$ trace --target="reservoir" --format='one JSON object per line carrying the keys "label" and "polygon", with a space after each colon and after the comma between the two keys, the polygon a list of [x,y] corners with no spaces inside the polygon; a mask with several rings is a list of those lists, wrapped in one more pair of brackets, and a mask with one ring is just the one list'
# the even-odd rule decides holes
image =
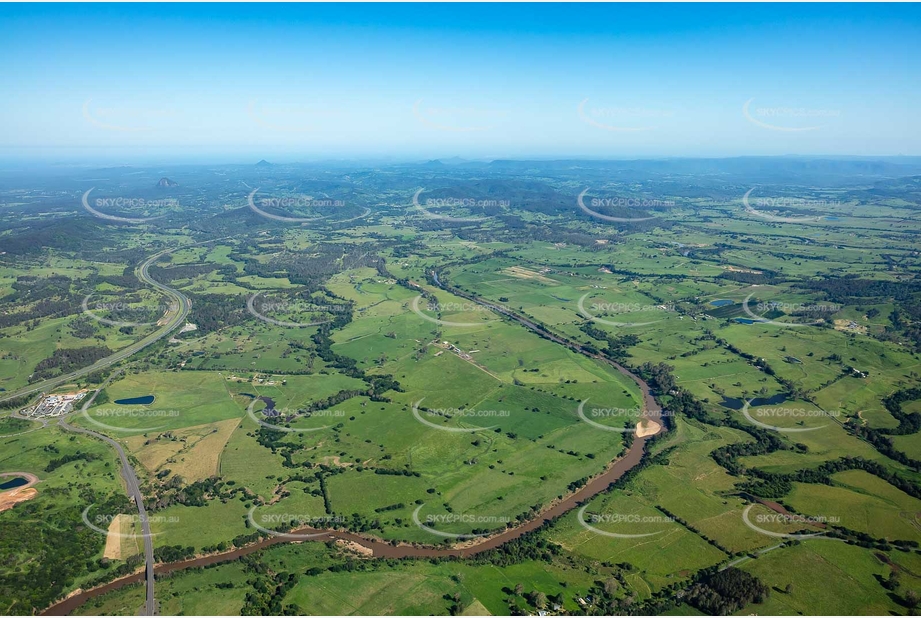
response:
{"label": "reservoir", "polygon": [[709,302],[711,303],[708,304],[718,307],[734,304],[735,301],[728,299],[718,299]]}
{"label": "reservoir", "polygon": [[271,397],[261,396],[249,393],[241,393],[241,395],[255,399],[257,399],[265,403],[266,407],[261,412],[264,416],[271,417],[279,416],[280,414],[275,408],[275,402]]}
{"label": "reservoir", "polygon": [[0,484],[0,490],[4,490],[11,489],[25,485],[29,482],[26,478],[20,477],[16,477],[11,479]]}
{"label": "reservoir", "polygon": [[281,415],[275,408],[275,403],[273,399],[269,397],[263,396],[259,396],[254,398],[256,398],[264,402],[266,406],[262,411],[262,414],[267,417],[275,417]]}
{"label": "reservoir", "polygon": [[[751,400],[751,406],[777,405],[785,402],[787,399],[785,394],[779,394],[766,398],[755,398]],[[719,403],[720,405],[735,410],[741,410],[744,406],[745,402],[743,399],[735,398],[724,398]]]}
{"label": "reservoir", "polygon": [[146,405],[152,403],[155,399],[153,395],[147,395],[138,397],[115,400],[114,404],[123,405]]}

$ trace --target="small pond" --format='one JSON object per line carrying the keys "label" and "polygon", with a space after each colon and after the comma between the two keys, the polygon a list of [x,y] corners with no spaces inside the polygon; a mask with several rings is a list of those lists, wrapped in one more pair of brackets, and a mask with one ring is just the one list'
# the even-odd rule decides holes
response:
{"label": "small pond", "polygon": [[28,480],[23,477],[15,477],[4,482],[0,483],[0,490],[4,490],[11,489],[22,486],[28,484]]}
{"label": "small pond", "polygon": [[149,395],[143,396],[115,400],[114,404],[123,405],[147,405],[153,402],[155,398],[153,395]]}
{"label": "small pond", "polygon": [[[785,394],[778,394],[767,398],[755,398],[751,400],[751,406],[757,407],[767,405],[775,405],[783,403],[788,400]],[[719,403],[720,405],[735,410],[741,410],[744,406],[745,402],[743,399],[735,398],[724,398]]]}

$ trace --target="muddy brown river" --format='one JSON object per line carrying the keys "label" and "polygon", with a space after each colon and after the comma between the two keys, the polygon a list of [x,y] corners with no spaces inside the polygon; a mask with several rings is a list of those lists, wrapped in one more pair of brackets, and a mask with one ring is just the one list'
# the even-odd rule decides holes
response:
{"label": "muddy brown river", "polygon": [[[651,435],[641,437],[637,435],[629,448],[602,473],[575,492],[549,507],[536,518],[465,547],[453,548],[403,544],[396,545],[348,532],[333,530],[322,530],[306,527],[291,531],[290,534],[319,535],[308,539],[293,539],[280,536],[269,537],[245,547],[225,552],[177,562],[159,564],[154,567],[155,574],[164,574],[196,567],[203,567],[233,560],[278,544],[294,542],[323,542],[331,540],[341,540],[356,543],[372,551],[375,558],[405,558],[468,557],[500,546],[538,528],[545,523],[568,512],[603,491],[640,463]],[[555,342],[613,367],[637,383],[643,393],[644,405],[643,416],[648,420],[657,422],[662,432],[661,409],[652,396],[647,383],[622,365],[586,350],[576,343],[549,332],[539,325],[509,311],[472,296],[458,294],[487,306]],[[90,599],[128,585],[144,581],[144,572],[139,572],[115,580],[102,586],[75,594],[49,607],[41,614],[52,616],[67,615]]]}

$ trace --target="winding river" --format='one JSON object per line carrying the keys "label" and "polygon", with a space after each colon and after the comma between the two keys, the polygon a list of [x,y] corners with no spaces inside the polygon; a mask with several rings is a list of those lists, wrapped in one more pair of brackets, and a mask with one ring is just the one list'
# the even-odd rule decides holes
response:
{"label": "winding river", "polygon": [[[593,478],[585,485],[561,500],[552,504],[536,518],[465,546],[456,548],[390,543],[349,532],[334,530],[323,530],[306,527],[291,531],[291,534],[318,535],[307,539],[293,539],[282,536],[273,536],[234,550],[176,562],[159,564],[154,567],[154,573],[160,575],[196,567],[203,567],[230,561],[280,543],[340,540],[355,543],[370,550],[375,558],[407,558],[468,557],[498,547],[540,527],[545,523],[565,514],[603,491],[640,463],[646,451],[646,444],[655,434],[643,436],[636,434],[630,447],[601,474]],[[613,367],[636,383],[643,394],[643,417],[658,424],[660,432],[665,429],[661,421],[661,408],[652,396],[648,384],[628,369],[616,362],[586,350],[579,344],[549,331],[542,326],[505,308],[442,284],[434,272],[434,281],[442,288],[497,312],[548,339],[586,356]],[[93,589],[79,592],[47,608],[41,615],[67,615],[90,599],[128,585],[144,581],[144,572],[137,572]]]}

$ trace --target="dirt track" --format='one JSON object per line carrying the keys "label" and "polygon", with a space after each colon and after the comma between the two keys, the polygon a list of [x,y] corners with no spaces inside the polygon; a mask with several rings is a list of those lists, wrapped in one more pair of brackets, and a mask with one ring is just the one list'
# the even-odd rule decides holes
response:
{"label": "dirt track", "polygon": [[[271,536],[253,544],[226,552],[170,563],[156,565],[153,570],[160,575],[189,568],[202,567],[229,561],[277,544],[302,541],[343,541],[355,547],[363,547],[362,553],[381,558],[395,558],[468,557],[500,546],[564,514],[603,491],[642,461],[647,440],[665,429],[661,421],[661,408],[651,394],[647,383],[628,369],[616,362],[586,350],[580,345],[548,331],[530,320],[487,303],[474,296],[466,296],[471,300],[502,313],[543,336],[574,351],[612,366],[639,386],[643,396],[643,418],[631,446],[602,473],[591,480],[581,488],[543,511],[538,517],[516,527],[505,530],[468,546],[450,548],[401,544],[396,545],[345,531],[302,528],[290,531],[296,535],[310,535],[299,539],[288,536]],[[143,574],[137,573],[119,579],[93,590],[83,591],[51,606],[42,615],[66,615],[84,603],[87,599],[144,579]]]}

